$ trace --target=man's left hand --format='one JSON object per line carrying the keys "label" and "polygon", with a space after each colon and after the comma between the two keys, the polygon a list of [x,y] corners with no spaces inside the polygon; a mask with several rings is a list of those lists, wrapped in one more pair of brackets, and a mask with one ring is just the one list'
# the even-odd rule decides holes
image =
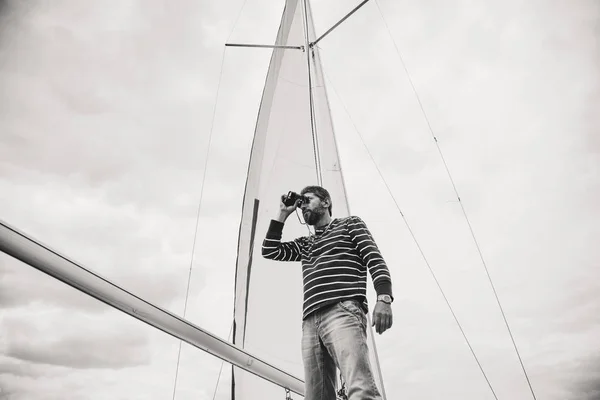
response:
{"label": "man's left hand", "polygon": [[376,332],[381,334],[388,329],[391,328],[393,322],[391,305],[385,303],[381,301],[377,301],[373,313],[373,321],[372,325],[376,327]]}

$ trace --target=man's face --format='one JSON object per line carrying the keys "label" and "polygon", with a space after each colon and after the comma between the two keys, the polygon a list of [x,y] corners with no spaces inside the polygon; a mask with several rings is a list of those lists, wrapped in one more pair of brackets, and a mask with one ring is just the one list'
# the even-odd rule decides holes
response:
{"label": "man's face", "polygon": [[324,203],[319,197],[312,193],[309,192],[304,195],[307,200],[302,203],[301,208],[304,219],[307,224],[312,225],[316,224],[324,214],[324,213],[328,212],[327,207]]}

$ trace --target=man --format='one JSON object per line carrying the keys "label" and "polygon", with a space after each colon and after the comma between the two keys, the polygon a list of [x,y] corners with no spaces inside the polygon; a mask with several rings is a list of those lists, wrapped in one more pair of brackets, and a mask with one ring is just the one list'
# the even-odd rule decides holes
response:
{"label": "man", "polygon": [[[336,365],[340,370],[348,390],[348,400],[380,400],[381,396],[376,386],[369,359],[366,333],[368,308],[366,294],[367,268],[371,275],[377,295],[377,302],[373,312],[373,325],[379,335],[392,326],[392,286],[389,271],[365,223],[357,216],[331,219],[332,202],[328,191],[319,186],[308,186],[301,191],[304,200],[297,200],[293,206],[286,206],[282,195],[279,214],[270,224],[263,243],[262,254],[264,258],[281,261],[301,261],[304,287],[302,348],[305,376],[305,400],[336,400]],[[284,223],[297,207],[301,208],[305,223],[314,227],[315,234],[288,242],[281,242]]]}

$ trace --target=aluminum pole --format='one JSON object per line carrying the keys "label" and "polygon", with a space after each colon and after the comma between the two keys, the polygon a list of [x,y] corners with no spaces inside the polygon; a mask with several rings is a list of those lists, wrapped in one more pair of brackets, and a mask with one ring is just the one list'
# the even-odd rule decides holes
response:
{"label": "aluminum pole", "polygon": [[5,253],[37,269],[66,284],[170,335],[249,372],[300,395],[304,396],[304,384],[302,380],[260,359],[181,318],[146,301],[123,289],[26,235],[0,220],[0,251]]}

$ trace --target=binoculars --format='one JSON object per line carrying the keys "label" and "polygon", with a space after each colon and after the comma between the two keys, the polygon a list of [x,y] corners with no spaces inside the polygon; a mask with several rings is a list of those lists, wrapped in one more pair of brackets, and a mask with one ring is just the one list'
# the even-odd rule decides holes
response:
{"label": "binoculars", "polygon": [[308,198],[305,196],[300,195],[292,191],[289,191],[286,197],[284,198],[283,203],[288,207],[294,205],[297,201],[298,200],[302,200],[302,201],[301,205],[303,202],[308,202]]}

